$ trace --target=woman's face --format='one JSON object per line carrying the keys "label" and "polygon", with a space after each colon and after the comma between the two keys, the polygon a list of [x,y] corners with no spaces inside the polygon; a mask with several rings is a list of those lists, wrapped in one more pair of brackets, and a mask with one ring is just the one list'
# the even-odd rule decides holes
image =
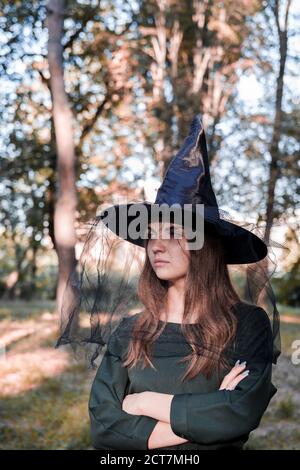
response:
{"label": "woman's face", "polygon": [[163,280],[174,281],[186,276],[189,264],[189,256],[188,243],[184,235],[182,226],[171,223],[161,222],[152,222],[148,227],[148,239],[147,252],[151,265],[157,276],[159,278]]}

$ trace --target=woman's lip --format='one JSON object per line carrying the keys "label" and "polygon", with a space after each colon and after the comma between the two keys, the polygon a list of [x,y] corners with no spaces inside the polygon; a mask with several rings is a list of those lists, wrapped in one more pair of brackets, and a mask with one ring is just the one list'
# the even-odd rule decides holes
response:
{"label": "woman's lip", "polygon": [[166,261],[154,261],[155,266],[156,265],[169,263]]}

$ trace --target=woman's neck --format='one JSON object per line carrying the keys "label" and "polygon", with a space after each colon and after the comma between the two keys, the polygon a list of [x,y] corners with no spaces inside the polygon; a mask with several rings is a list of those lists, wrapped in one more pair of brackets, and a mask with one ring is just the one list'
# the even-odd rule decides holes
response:
{"label": "woman's neck", "polygon": [[170,283],[167,294],[167,301],[166,308],[168,317],[167,320],[172,321],[181,322],[183,317],[184,303],[185,284],[183,278],[173,283]]}

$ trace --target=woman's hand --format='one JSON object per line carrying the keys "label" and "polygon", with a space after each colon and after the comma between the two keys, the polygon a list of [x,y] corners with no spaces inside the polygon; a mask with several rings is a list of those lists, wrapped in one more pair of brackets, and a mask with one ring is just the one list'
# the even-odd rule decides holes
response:
{"label": "woman's hand", "polygon": [[244,370],[246,366],[246,362],[239,364],[238,360],[235,365],[231,370],[224,378],[219,388],[219,390],[225,389],[228,390],[234,390],[237,384],[244,378],[248,376],[249,372],[249,370],[244,371]]}
{"label": "woman's hand", "polygon": [[127,395],[125,397],[122,403],[122,409],[126,412],[130,414],[137,415],[141,415],[142,413],[142,406],[144,394],[146,392],[143,392],[139,393],[135,393]]}

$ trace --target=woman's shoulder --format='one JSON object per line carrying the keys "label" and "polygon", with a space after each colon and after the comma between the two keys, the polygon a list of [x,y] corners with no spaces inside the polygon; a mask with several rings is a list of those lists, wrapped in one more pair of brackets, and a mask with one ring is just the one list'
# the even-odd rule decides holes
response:
{"label": "woman's shoulder", "polygon": [[234,310],[237,320],[237,328],[235,340],[235,347],[237,351],[248,359],[256,357],[259,358],[267,359],[272,357],[272,326],[268,315],[265,309],[255,304],[243,301],[234,306]]}
{"label": "woman's shoulder", "polygon": [[123,317],[115,331],[117,335],[118,334],[122,334],[132,330],[133,327],[135,322],[142,313],[143,312],[139,312],[134,314],[129,314]]}
{"label": "woman's shoulder", "polygon": [[232,308],[234,312],[238,322],[238,326],[241,326],[246,323],[248,326],[252,325],[259,326],[257,325],[266,326],[270,325],[270,320],[268,315],[265,309],[257,305],[243,300],[236,303]]}
{"label": "woman's shoulder", "polygon": [[110,336],[107,344],[107,348],[110,353],[121,356],[124,352],[125,349],[128,344],[131,337],[132,329],[135,321],[140,313],[141,312],[131,315],[127,315],[118,320],[117,325],[114,329]]}

